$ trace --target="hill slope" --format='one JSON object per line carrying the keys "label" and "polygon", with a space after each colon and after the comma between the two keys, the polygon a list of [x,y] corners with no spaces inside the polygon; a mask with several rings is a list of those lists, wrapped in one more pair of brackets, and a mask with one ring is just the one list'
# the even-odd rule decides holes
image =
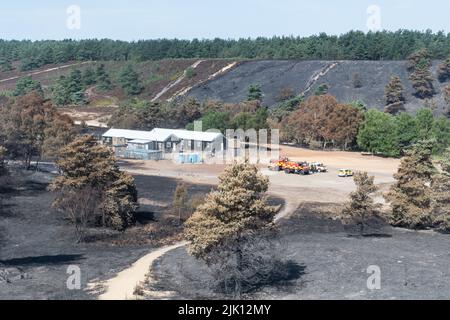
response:
{"label": "hill slope", "polygon": [[[288,60],[254,60],[246,61],[219,59],[168,59],[157,61],[148,61],[135,64],[144,88],[139,98],[149,100],[170,100],[181,96],[194,97],[202,101],[208,99],[226,102],[239,102],[246,99],[248,87],[253,84],[261,84],[264,96],[264,104],[270,107],[275,107],[281,89],[291,88],[297,94],[313,95],[320,85],[327,84],[329,88],[329,93],[337,97],[342,102],[362,101],[370,108],[384,109],[384,90],[391,76],[395,74],[400,77],[405,88],[406,106],[407,111],[414,112],[425,105],[425,101],[417,98],[413,95],[414,91],[410,80],[406,61],[310,61]],[[73,68],[84,69],[97,66],[101,62],[86,62],[61,65],[53,65],[46,69],[40,69],[30,72],[20,72],[16,70],[7,72],[0,72],[0,93],[13,90],[18,78],[31,74],[33,78],[41,82],[46,92],[50,95],[52,86],[61,75],[68,75]],[[120,88],[117,82],[118,72],[128,62],[117,61],[113,62],[103,62],[111,76],[115,89],[102,95],[89,88],[86,93],[90,100],[90,106],[102,106],[115,105],[128,98]],[[437,113],[442,113],[445,103],[442,91],[447,83],[441,84],[436,80],[434,84],[436,91],[434,99],[438,107]],[[433,61],[432,71],[435,79],[438,65],[441,61]],[[187,77],[185,71],[190,68],[196,70],[191,77]],[[359,77],[360,86],[355,86],[354,77]]]}
{"label": "hill slope", "polygon": [[[252,84],[261,84],[264,95],[264,105],[275,106],[280,89],[291,88],[298,94],[303,93],[307,96],[312,95],[320,84],[327,84],[329,88],[329,93],[335,96],[342,102],[350,102],[361,99],[368,107],[384,110],[384,89],[393,73],[401,77],[405,90],[405,95],[407,100],[406,109],[411,113],[424,106],[425,101],[417,98],[413,95],[414,91],[410,80],[406,61],[296,61],[286,60],[280,61],[272,60],[270,61],[250,61],[244,62],[227,73],[213,80],[200,85],[190,91],[188,95],[202,100],[207,99],[213,99],[228,102],[236,102],[245,100],[248,87]],[[441,84],[436,80],[434,84],[436,91],[435,100],[441,111],[445,104],[442,94],[443,87],[447,84]],[[362,86],[358,88],[353,84],[355,75],[359,76]],[[436,78],[436,69],[440,61],[434,61],[432,71]]]}

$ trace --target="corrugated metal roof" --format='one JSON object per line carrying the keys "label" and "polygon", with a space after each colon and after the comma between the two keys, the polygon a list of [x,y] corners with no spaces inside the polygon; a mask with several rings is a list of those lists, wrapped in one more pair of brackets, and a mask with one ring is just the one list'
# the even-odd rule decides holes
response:
{"label": "corrugated metal roof", "polygon": [[151,141],[164,142],[168,140],[172,136],[179,139],[184,140],[190,140],[210,142],[224,136],[220,133],[204,132],[197,131],[193,131],[177,129],[168,129],[156,128],[151,131],[125,130],[127,129],[111,129],[102,135],[105,137],[124,138],[132,140],[144,140]]}

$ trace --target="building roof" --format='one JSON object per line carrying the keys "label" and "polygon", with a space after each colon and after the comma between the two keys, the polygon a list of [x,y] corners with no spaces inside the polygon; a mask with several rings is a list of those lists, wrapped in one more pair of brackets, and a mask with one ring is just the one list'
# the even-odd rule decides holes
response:
{"label": "building roof", "polygon": [[139,144],[147,144],[153,142],[149,140],[135,139],[136,140],[131,140],[130,143]]}
{"label": "building roof", "polygon": [[177,138],[183,140],[190,140],[210,142],[224,136],[220,133],[208,132],[193,131],[177,129],[168,129],[156,128],[151,131],[126,130],[124,129],[111,129],[104,133],[103,137],[125,138],[131,140],[139,140],[152,141],[163,142],[167,141],[171,137]]}

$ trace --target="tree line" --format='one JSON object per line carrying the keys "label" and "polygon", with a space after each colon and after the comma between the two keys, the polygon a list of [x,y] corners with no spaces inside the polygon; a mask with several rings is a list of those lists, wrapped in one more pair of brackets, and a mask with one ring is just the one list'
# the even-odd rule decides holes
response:
{"label": "tree line", "polygon": [[5,70],[12,69],[12,61],[21,61],[21,67],[23,71],[35,69],[48,64],[65,63],[71,61],[126,61],[130,60],[141,61],[186,58],[229,58],[252,59],[310,59],[339,60],[398,60],[405,59],[412,53],[422,48],[427,48],[432,59],[445,59],[450,53],[450,35],[443,32],[400,30],[396,32],[385,31],[364,33],[360,31],[352,31],[338,36],[328,35],[324,33],[307,37],[284,37],[235,39],[195,39],[191,40],[169,39],[144,40],[132,42],[110,40],[106,39],[74,40],[69,39],[60,41],[46,40],[42,41],[16,40],[0,40],[0,69]]}

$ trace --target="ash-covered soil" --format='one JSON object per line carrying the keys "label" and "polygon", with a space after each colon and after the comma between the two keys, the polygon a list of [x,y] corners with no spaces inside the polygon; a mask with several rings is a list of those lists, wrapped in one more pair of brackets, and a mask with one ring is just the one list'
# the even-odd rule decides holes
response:
{"label": "ash-covered soil", "polygon": [[[248,87],[253,84],[260,84],[264,95],[263,103],[268,106],[275,106],[280,90],[291,87],[298,95],[310,87],[305,96],[313,95],[319,85],[328,84],[329,92],[341,102],[363,101],[370,108],[376,108],[380,110],[384,110],[385,103],[384,99],[385,87],[392,75],[398,75],[402,80],[405,89],[406,107],[407,111],[414,112],[424,106],[424,100],[418,99],[413,95],[414,91],[410,80],[406,61],[306,61],[284,60],[268,60],[264,61],[250,61],[244,62],[227,73],[211,81],[202,84],[190,91],[188,95],[202,100],[209,99],[227,102],[240,102],[246,99]],[[434,85],[436,92],[434,98],[439,108],[439,113],[445,106],[442,90],[447,83],[442,84],[435,80]],[[433,61],[432,74],[437,80],[437,66],[442,61]],[[338,64],[323,75],[318,75],[334,63]],[[361,86],[355,86],[354,81],[355,76],[360,78]]]}
{"label": "ash-covered soil", "polygon": [[[15,188],[3,190],[1,195],[4,199],[5,209],[0,215],[0,300],[5,299],[94,299],[96,293],[87,290],[87,283],[97,280],[106,280],[116,275],[116,273],[128,267],[142,256],[152,251],[160,243],[154,237],[166,235],[165,231],[152,233],[153,228],[157,229],[171,200],[172,192],[176,187],[177,179],[161,177],[136,176],[136,182],[141,199],[154,199],[157,195],[161,201],[157,203],[148,203],[141,206],[137,226],[123,233],[99,229],[90,231],[90,239],[88,243],[77,244],[74,227],[64,217],[51,209],[53,195],[45,190],[52,177],[49,173],[26,173]],[[67,273],[68,267],[73,265],[78,266],[81,272],[81,290],[69,290],[66,285],[69,275]],[[211,189],[205,185],[200,187],[187,186],[194,193],[204,193]]]}
{"label": "ash-covered soil", "polygon": [[[442,299],[450,299],[450,251],[449,247],[450,235],[446,235],[429,232],[415,232],[392,228],[383,224],[380,220],[373,220],[364,237],[357,236],[355,228],[343,226],[340,222],[322,216],[318,216],[314,209],[315,204],[311,204],[311,210],[305,210],[305,206],[290,219],[282,222],[281,237],[280,241],[284,249],[283,255],[290,264],[292,269],[291,278],[281,284],[277,283],[272,286],[265,286],[253,292],[246,294],[244,298],[267,299]],[[158,260],[154,267],[154,278],[158,280],[154,288],[174,293],[171,298],[184,299],[196,298],[200,299],[223,298],[209,288],[211,280],[208,270],[204,265],[187,254],[186,248],[179,248],[167,254]],[[378,266],[381,271],[381,290],[370,290],[367,286],[367,280],[371,274],[367,273],[369,266]]]}

